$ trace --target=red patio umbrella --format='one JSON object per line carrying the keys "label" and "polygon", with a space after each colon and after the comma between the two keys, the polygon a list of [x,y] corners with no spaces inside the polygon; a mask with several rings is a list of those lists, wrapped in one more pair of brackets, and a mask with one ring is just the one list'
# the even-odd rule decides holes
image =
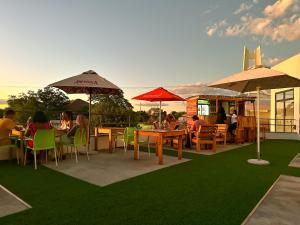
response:
{"label": "red patio umbrella", "polygon": [[161,87],[160,87],[151,91],[137,96],[131,99],[138,100],[143,100],[153,102],[158,102],[160,103],[159,120],[159,124],[161,127],[161,102],[164,101],[186,101],[185,99],[177,95],[176,95]]}

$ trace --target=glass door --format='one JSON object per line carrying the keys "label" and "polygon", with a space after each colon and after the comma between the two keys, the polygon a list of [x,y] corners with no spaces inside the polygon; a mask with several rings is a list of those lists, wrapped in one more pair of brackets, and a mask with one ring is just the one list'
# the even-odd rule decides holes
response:
{"label": "glass door", "polygon": [[279,92],[275,94],[275,108],[276,106],[275,115],[275,132],[293,132],[294,118],[294,91],[295,90],[292,89],[280,92]]}

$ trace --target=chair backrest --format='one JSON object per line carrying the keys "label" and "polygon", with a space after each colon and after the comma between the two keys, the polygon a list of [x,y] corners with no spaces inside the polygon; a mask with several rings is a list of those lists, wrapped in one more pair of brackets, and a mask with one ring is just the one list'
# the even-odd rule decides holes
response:
{"label": "chair backrest", "polygon": [[226,124],[216,124],[217,128],[217,132],[220,133],[227,133],[228,125]]}
{"label": "chair backrest", "polygon": [[38,129],[34,136],[33,141],[33,149],[37,151],[37,150],[41,150],[54,149],[55,147],[55,130],[53,129]]}
{"label": "chair backrest", "polygon": [[134,141],[134,132],[135,128],[133,127],[126,127],[124,131],[124,141],[125,143],[129,143],[133,141]]}
{"label": "chair backrest", "polygon": [[217,132],[218,127],[214,125],[201,125],[203,126],[199,127],[200,132],[199,133],[199,137],[206,137],[204,138],[211,137],[215,137]]}
{"label": "chair backrest", "polygon": [[170,121],[170,125],[169,129],[172,130],[176,130],[174,129],[178,126],[178,122],[176,121],[172,121],[171,123]]}
{"label": "chair backrest", "polygon": [[77,128],[74,136],[74,146],[78,147],[87,145],[87,133],[86,129],[81,128]]}

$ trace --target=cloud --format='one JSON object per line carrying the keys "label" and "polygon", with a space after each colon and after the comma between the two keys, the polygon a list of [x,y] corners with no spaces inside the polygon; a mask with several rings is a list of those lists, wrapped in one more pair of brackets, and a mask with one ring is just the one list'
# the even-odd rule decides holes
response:
{"label": "cloud", "polygon": [[225,28],[225,36],[244,36],[249,35],[260,36],[264,39],[270,39],[274,42],[281,42],[285,40],[288,41],[294,41],[300,39],[300,18],[298,15],[294,15],[289,18],[289,20],[283,23],[275,24],[272,23],[272,19],[268,18],[254,18],[250,16],[245,16],[241,18],[241,23],[232,25]]}
{"label": "cloud", "polygon": [[0,99],[0,104],[7,104],[7,100],[3,99]]}
{"label": "cloud", "polygon": [[277,0],[273,5],[269,5],[265,7],[264,11],[263,11],[266,16],[272,18],[276,18],[284,15],[290,7],[296,4],[298,2],[295,0]]}
{"label": "cloud", "polygon": [[253,18],[250,16],[242,16],[240,19],[241,23],[232,25],[233,26],[228,26],[225,31],[225,35],[230,36],[245,35],[249,33],[249,34],[256,35],[263,35],[267,32],[266,31],[265,29],[269,26],[272,21],[271,19],[265,18]]}
{"label": "cloud", "polygon": [[275,57],[271,58],[273,57],[270,57],[265,60],[265,64],[268,66],[272,66],[279,63],[281,60],[280,58]]}
{"label": "cloud", "polygon": [[272,5],[267,5],[263,10],[261,16],[257,16],[255,17],[248,14],[240,17],[240,22],[233,24],[227,24],[222,26],[218,26],[218,23],[213,24],[213,26],[208,26],[211,30],[207,29],[207,34],[210,36],[214,35],[218,29],[220,34],[224,34],[226,36],[250,36],[252,39],[257,40],[261,37],[261,40],[267,42],[270,40],[273,42],[294,41],[300,39],[300,17],[299,13],[296,13],[300,10],[299,1],[297,0],[278,0]]}
{"label": "cloud", "polygon": [[237,95],[240,93],[232,91],[223,89],[208,87],[207,84],[200,82],[197,83],[193,84],[187,84],[179,85],[171,90],[172,92],[177,94],[185,98],[197,95],[219,95],[232,96]]}
{"label": "cloud", "polygon": [[211,13],[212,10],[210,9],[203,11],[202,15],[208,14]]}
{"label": "cloud", "polygon": [[206,32],[208,36],[211,36],[215,34],[217,30],[227,25],[227,23],[225,19],[223,20],[222,20],[218,22],[213,24],[214,25],[208,26],[207,27],[206,29],[208,30]]}
{"label": "cloud", "polygon": [[240,7],[233,13],[236,15],[237,15],[241,13],[242,12],[250,10],[253,6],[252,4],[242,3],[241,3]]}

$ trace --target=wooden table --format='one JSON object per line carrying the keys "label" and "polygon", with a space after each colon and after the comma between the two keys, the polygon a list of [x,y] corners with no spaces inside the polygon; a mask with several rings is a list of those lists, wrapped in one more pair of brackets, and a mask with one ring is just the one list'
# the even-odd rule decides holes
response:
{"label": "wooden table", "polygon": [[97,152],[98,146],[98,134],[108,134],[109,142],[109,152],[112,153],[112,148],[113,136],[120,133],[124,133],[125,128],[117,127],[96,127],[95,130],[95,140],[94,138],[95,144],[95,149]]}
{"label": "wooden table", "polygon": [[23,162],[23,163],[20,164],[23,164],[24,163],[24,151],[23,152],[24,147],[25,135],[25,130],[18,131],[18,130],[13,129],[11,133],[12,138],[13,137],[17,137],[20,141],[20,148],[18,149],[19,153],[18,155],[19,155],[21,162]]}
{"label": "wooden table", "polygon": [[182,160],[182,138],[184,134],[185,136],[185,130],[135,130],[134,135],[134,159],[137,160],[139,159],[138,146],[138,142],[139,136],[147,136],[156,137],[157,140],[156,145],[156,150],[159,160],[159,164],[163,164],[163,139],[166,137],[171,137],[178,138],[178,160]]}

